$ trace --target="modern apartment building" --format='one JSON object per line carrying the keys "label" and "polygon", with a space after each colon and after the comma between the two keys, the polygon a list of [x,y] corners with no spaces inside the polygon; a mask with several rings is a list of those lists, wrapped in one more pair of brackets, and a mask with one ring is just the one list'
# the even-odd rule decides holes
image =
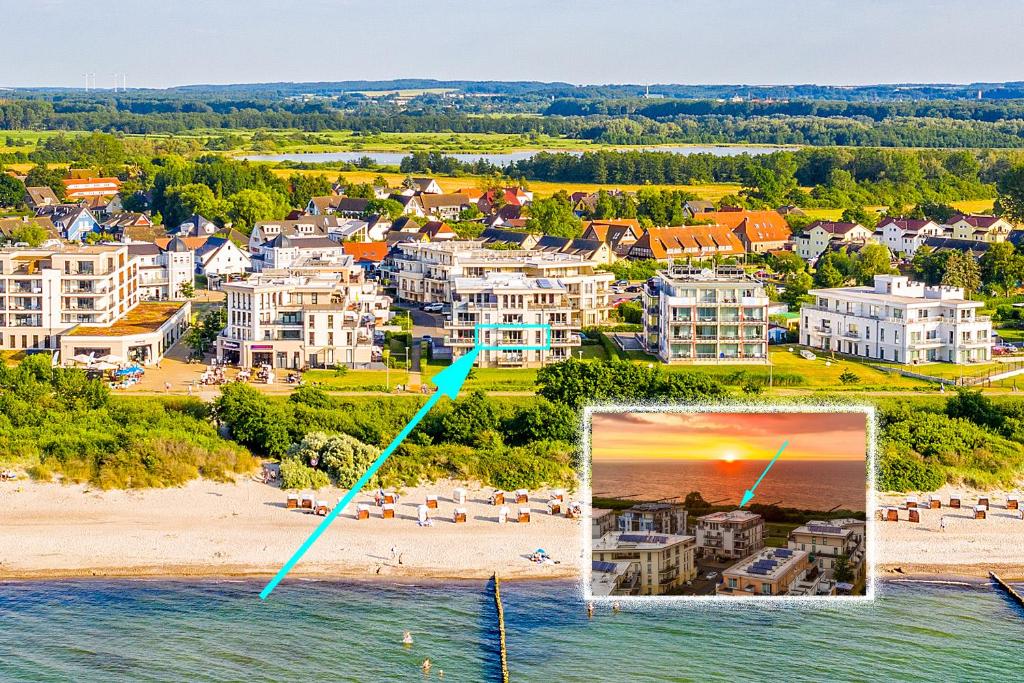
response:
{"label": "modern apartment building", "polygon": [[[696,577],[695,540],[693,536],[665,534],[634,534],[613,532],[592,541],[592,561],[611,563],[629,561],[638,575],[631,594],[638,595],[658,595],[667,593]],[[592,588],[594,583],[592,575]]]}
{"label": "modern apartment building", "polygon": [[608,319],[610,286],[614,275],[597,269],[598,263],[575,254],[515,249],[485,249],[483,241],[452,240],[443,242],[411,242],[398,245],[399,253],[392,258],[393,277],[398,300],[417,303],[452,303],[456,279],[463,278],[468,282],[494,274],[515,274],[538,280],[558,281],[566,290],[567,302],[577,327],[596,325]]}
{"label": "modern apartment building", "polygon": [[580,345],[578,334],[580,328],[574,317],[567,286],[558,280],[526,277],[520,274],[494,273],[479,278],[454,278],[452,316],[445,323],[445,345],[452,349],[453,359],[481,345],[476,362],[480,367],[534,367],[567,359],[574,348]]}
{"label": "modern apartment building", "polygon": [[255,274],[247,280],[223,283],[228,309],[228,324],[217,340],[218,359],[245,367],[267,365],[281,369],[321,368],[342,365],[350,367],[367,366],[372,360],[373,326],[386,314],[391,299],[376,294],[372,283],[363,282],[363,271],[348,258],[344,263],[326,264],[314,262],[295,264],[287,270],[270,270]]}
{"label": "modern apartment building", "polygon": [[59,336],[76,326],[109,327],[126,316],[139,302],[138,266],[124,245],[85,246],[81,245],[63,245],[56,248],[7,248],[0,251],[0,349],[59,349]]}
{"label": "modern apartment building", "polygon": [[991,319],[977,314],[984,303],[965,299],[963,289],[946,286],[927,286],[903,276],[875,275],[873,286],[816,289],[809,291],[815,302],[801,307],[800,343],[815,348],[868,358],[907,364],[936,361],[963,363],[987,361],[991,358]]}
{"label": "modern apartment building", "polygon": [[139,275],[139,286],[141,300],[152,300],[184,299],[183,289],[194,284],[195,264],[195,253],[181,237],[173,237],[164,249],[153,243],[144,242],[130,243],[128,247],[129,254],[137,263]]}
{"label": "modern apartment building", "polygon": [[627,533],[643,532],[686,535],[687,526],[687,512],[682,505],[667,503],[639,503],[619,514],[617,521],[617,530]]}
{"label": "modern apartment building", "polygon": [[767,359],[768,325],[768,297],[762,284],[736,267],[720,267],[715,270],[676,266],[657,273],[643,289],[645,340],[648,351],[667,363],[736,362],[764,363]]}
{"label": "modern apartment building", "polygon": [[699,517],[696,524],[696,543],[700,556],[742,559],[764,548],[764,532],[765,524],[762,516],[743,510],[735,510],[726,512],[718,512]]}
{"label": "modern apartment building", "polygon": [[845,519],[829,521],[811,521],[791,531],[788,538],[788,545],[790,549],[809,552],[812,560],[826,577],[831,578],[838,556],[846,556],[855,575],[859,573],[865,558],[864,537],[865,522],[861,520]]}
{"label": "modern apartment building", "polygon": [[823,589],[826,595],[829,589],[817,580],[815,567],[809,560],[809,554],[804,551],[779,548],[768,548],[735,564],[722,572],[722,581],[717,588],[717,595],[726,596],[763,596],[818,595]]}

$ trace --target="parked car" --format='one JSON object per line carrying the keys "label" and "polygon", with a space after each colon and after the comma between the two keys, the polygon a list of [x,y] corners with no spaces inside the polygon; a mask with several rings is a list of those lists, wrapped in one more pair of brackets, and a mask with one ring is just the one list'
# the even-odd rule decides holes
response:
{"label": "parked car", "polygon": [[618,280],[614,282],[613,281],[612,286],[617,287],[625,287],[629,285],[629,281],[627,280]]}
{"label": "parked car", "polygon": [[425,312],[434,313],[441,313],[444,309],[444,305],[440,303],[431,303],[425,305],[422,310]]}

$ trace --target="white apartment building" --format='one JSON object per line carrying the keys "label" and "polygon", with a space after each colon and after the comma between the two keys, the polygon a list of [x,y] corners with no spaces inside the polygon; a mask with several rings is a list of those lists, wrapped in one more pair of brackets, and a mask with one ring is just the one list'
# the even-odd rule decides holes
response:
{"label": "white apartment building", "polygon": [[363,270],[352,263],[350,257],[345,264],[326,264],[312,262],[297,264],[287,270],[264,271],[243,281],[225,282],[222,287],[226,294],[228,310],[228,324],[217,340],[217,359],[247,367],[266,365],[280,369],[322,368],[341,364],[351,367],[367,366],[372,360],[373,328],[379,318],[385,317],[391,299],[376,294],[372,284],[363,282]]}
{"label": "white apartment building", "polygon": [[877,242],[887,247],[893,255],[901,254],[907,259],[912,258],[916,251],[923,245],[928,237],[941,237],[946,234],[943,227],[930,220],[924,219],[910,219],[895,218],[882,220],[876,228],[874,235]]}
{"label": "white apartment building", "polygon": [[868,358],[905,364],[936,361],[959,363],[988,361],[991,357],[991,319],[977,314],[984,303],[965,299],[963,289],[944,286],[931,286],[911,281],[905,276],[875,275],[873,287],[865,286],[810,290],[815,302],[801,307],[800,339],[804,346]]}
{"label": "white apartment building", "polygon": [[[592,561],[607,563],[630,562],[635,578],[631,594],[638,595],[658,595],[666,593],[695,578],[697,571],[696,564],[695,541],[693,536],[667,534],[632,534],[613,532],[592,540]],[[592,577],[592,589],[595,594],[600,594],[597,583],[602,578],[595,573]]]}
{"label": "white apartment building", "polygon": [[811,521],[791,531],[788,538],[789,549],[807,551],[821,572],[831,579],[837,558],[842,555],[846,556],[855,575],[859,573],[865,559],[865,524],[864,520],[848,519],[841,519],[829,521]]}
{"label": "white apartment building", "polygon": [[392,260],[398,300],[419,303],[452,303],[455,279],[479,279],[491,274],[516,274],[538,280],[557,280],[566,290],[573,321],[578,328],[595,325],[608,319],[610,284],[615,279],[611,273],[597,270],[598,263],[573,254],[532,250],[498,250],[485,248],[482,241],[451,240],[442,242],[414,242],[398,244],[399,252]]}
{"label": "white apartment building", "polygon": [[126,316],[140,301],[138,263],[131,258],[126,245],[62,245],[56,248],[5,248],[0,253],[0,349],[58,349],[60,336],[76,326],[108,327]]}
{"label": "white apartment building", "polygon": [[645,340],[648,351],[667,363],[749,362],[764,363],[767,357],[769,299],[762,284],[736,267],[721,267],[713,271],[681,266],[659,272],[643,289]]}
{"label": "white apartment building", "polygon": [[478,346],[482,347],[475,362],[481,367],[534,367],[567,359],[580,342],[567,287],[559,281],[542,278],[529,278],[520,274],[492,273],[482,278],[455,278],[451,318],[445,322],[445,329],[450,331],[443,342],[452,349],[454,359]]}
{"label": "white apartment building", "polygon": [[824,221],[816,221],[806,227],[803,233],[793,237],[794,249],[804,261],[812,261],[818,258],[832,243],[847,244],[868,243],[874,241],[873,231],[857,223]]}
{"label": "white apartment building", "polygon": [[183,288],[194,283],[195,265],[195,254],[180,237],[174,237],[163,250],[158,245],[144,242],[132,243],[128,245],[129,254],[138,264],[140,297],[144,300],[184,299]]}
{"label": "white apartment building", "polygon": [[757,552],[764,547],[764,532],[765,524],[762,516],[743,510],[734,510],[726,512],[718,512],[699,517],[696,524],[696,543],[699,555],[713,557],[717,556],[739,559]]}
{"label": "white apartment building", "polygon": [[638,532],[645,532],[686,535],[687,526],[687,512],[682,505],[668,503],[648,502],[637,504],[619,514],[617,520],[617,530],[627,533]]}

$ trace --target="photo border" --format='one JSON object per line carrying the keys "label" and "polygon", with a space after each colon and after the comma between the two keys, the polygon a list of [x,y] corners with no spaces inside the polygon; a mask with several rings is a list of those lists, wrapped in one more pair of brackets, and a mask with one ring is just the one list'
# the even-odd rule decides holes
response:
{"label": "photo border", "polygon": [[[582,424],[581,497],[585,502],[581,526],[582,556],[580,589],[584,601],[603,604],[616,603],[647,608],[656,607],[702,606],[729,609],[743,609],[753,606],[777,607],[782,606],[799,606],[840,607],[847,604],[864,605],[873,603],[876,596],[876,537],[878,532],[875,517],[877,491],[875,478],[877,425],[876,408],[868,404],[737,403],[733,404],[660,405],[640,404],[603,404],[584,407]],[[691,414],[696,413],[852,413],[865,414],[866,431],[865,570],[865,596],[684,596],[596,596],[591,593],[592,553],[592,519],[593,497],[591,487],[591,422],[593,414],[620,413],[626,412]]]}

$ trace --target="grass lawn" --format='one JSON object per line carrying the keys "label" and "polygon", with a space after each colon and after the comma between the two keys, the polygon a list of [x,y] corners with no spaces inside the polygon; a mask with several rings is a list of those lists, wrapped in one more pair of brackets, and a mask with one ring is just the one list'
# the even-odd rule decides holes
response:
{"label": "grass lawn", "polygon": [[304,381],[322,383],[328,390],[351,391],[361,391],[386,390],[388,375],[390,375],[390,384],[392,388],[397,384],[408,384],[408,372],[404,370],[392,369],[388,372],[381,370],[350,370],[340,375],[333,370],[309,370],[303,375]]}
{"label": "grass lawn", "polygon": [[[535,383],[537,370],[532,368],[474,368],[464,386],[466,390],[505,391],[532,391],[535,387]],[[421,366],[421,375],[423,382],[427,381],[446,367],[447,363],[432,361]]]}
{"label": "grass lawn", "polygon": [[1017,342],[1024,341],[1024,329],[1005,327],[997,327],[994,331],[1006,341]]}

